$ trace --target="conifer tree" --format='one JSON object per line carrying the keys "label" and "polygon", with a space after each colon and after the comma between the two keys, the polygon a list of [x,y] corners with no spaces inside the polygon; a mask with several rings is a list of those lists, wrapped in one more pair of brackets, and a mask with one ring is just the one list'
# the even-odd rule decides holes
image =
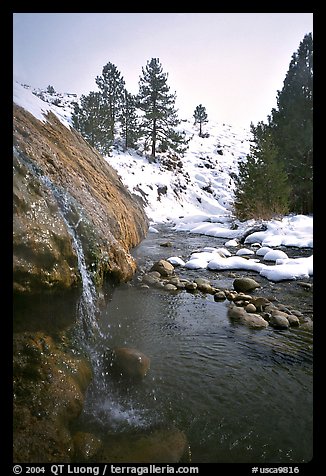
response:
{"label": "conifer tree", "polygon": [[180,122],[177,117],[177,113],[175,106],[176,95],[170,93],[170,89],[167,83],[168,74],[164,72],[158,58],[152,58],[142,70],[142,75],[139,81],[138,106],[143,114],[141,118],[141,133],[145,140],[145,148],[150,146],[151,150],[151,156],[155,159],[158,149],[165,151],[169,149],[179,153],[184,153],[186,143],[181,135],[175,129]]}
{"label": "conifer tree", "polygon": [[117,123],[121,107],[124,97],[125,83],[123,78],[115,65],[109,62],[102,68],[102,76],[97,76],[95,81],[101,92],[103,104],[105,109],[108,139],[112,144],[114,140],[115,136]]}
{"label": "conifer tree", "polygon": [[267,125],[261,122],[255,127],[251,123],[251,129],[254,139],[250,147],[250,151],[245,161],[239,164],[239,172],[235,181],[236,186],[235,197],[235,211],[238,218],[246,220],[251,218],[258,219],[269,219],[278,215],[282,215],[288,212],[289,187],[287,181],[287,176],[283,169],[282,165],[278,160],[278,150],[274,144],[271,132]]}
{"label": "conifer tree", "polygon": [[198,124],[199,124],[199,136],[202,137],[202,124],[207,123],[208,121],[207,117],[206,108],[200,104],[197,106],[196,107],[193,116],[195,120],[195,125]]}
{"label": "conifer tree", "polygon": [[139,137],[139,133],[138,118],[136,111],[137,102],[136,101],[136,97],[129,93],[125,89],[124,94],[124,99],[122,104],[120,113],[119,118],[121,123],[122,129],[122,136],[124,143],[124,148],[136,148],[136,144]]}
{"label": "conifer tree", "polygon": [[110,141],[107,141],[107,120],[101,94],[98,92],[90,92],[87,96],[83,94],[80,98],[79,103],[75,103],[74,107],[74,111],[72,115],[72,121],[75,129],[79,131],[88,143],[92,146],[98,149],[102,153],[109,153]]}
{"label": "conifer tree", "polygon": [[273,109],[269,120],[269,124],[273,132],[273,139],[279,151],[279,159],[283,161],[292,188],[291,199],[291,211],[302,213],[312,213],[313,160],[313,46],[312,33],[305,35],[299,46],[298,51],[293,54],[281,91],[278,91],[277,100],[277,109]]}
{"label": "conifer tree", "polygon": [[46,92],[52,95],[55,94],[55,90],[53,86],[52,85],[48,85],[47,90],[46,88]]}

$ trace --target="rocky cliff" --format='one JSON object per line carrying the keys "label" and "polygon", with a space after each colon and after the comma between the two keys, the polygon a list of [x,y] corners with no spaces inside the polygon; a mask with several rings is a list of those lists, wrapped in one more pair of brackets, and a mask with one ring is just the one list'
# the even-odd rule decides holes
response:
{"label": "rocky cliff", "polygon": [[52,289],[65,289],[78,284],[80,278],[73,234],[77,234],[83,248],[87,268],[91,271],[97,285],[101,285],[105,277],[117,281],[125,281],[131,278],[136,266],[129,252],[131,248],[137,245],[145,235],[148,227],[147,219],[136,197],[131,195],[123,185],[116,173],[96,150],[90,147],[78,133],[62,124],[52,112],[47,113],[46,121],[42,122],[24,109],[14,104],[13,127],[14,153],[14,172],[13,176],[14,198],[13,216],[14,290],[23,294],[41,292]]}
{"label": "rocky cliff", "polygon": [[[98,152],[88,145],[78,133],[64,125],[52,112],[48,112],[44,122],[26,110],[14,104],[13,132],[13,271],[15,298],[13,349],[13,394],[14,462],[71,461],[76,452],[69,425],[82,411],[85,391],[92,378],[92,367],[90,359],[76,342],[74,332],[70,333],[74,312],[69,312],[68,299],[63,300],[61,296],[74,293],[62,293],[58,291],[82,288],[84,271],[91,276],[98,288],[106,281],[122,282],[131,278],[136,268],[136,264],[129,251],[142,240],[148,229],[147,218],[140,204],[126,189],[115,172]],[[46,304],[54,297],[61,311],[48,310]],[[34,303],[37,309],[41,306],[41,320],[35,319]],[[19,308],[24,309],[20,317]]]}

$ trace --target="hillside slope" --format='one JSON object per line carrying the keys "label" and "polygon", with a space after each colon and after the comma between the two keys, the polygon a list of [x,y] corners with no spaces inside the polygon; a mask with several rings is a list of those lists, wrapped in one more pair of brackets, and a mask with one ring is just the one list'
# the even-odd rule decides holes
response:
{"label": "hillside slope", "polygon": [[130,150],[125,152],[121,149],[116,149],[106,160],[117,170],[126,186],[134,193],[139,195],[144,200],[146,213],[152,221],[158,222],[168,220],[175,220],[182,216],[198,214],[203,215],[216,215],[220,217],[231,217],[234,187],[234,176],[238,169],[238,161],[244,158],[249,151],[249,133],[244,130],[238,130],[228,125],[209,122],[205,128],[206,137],[199,137],[197,128],[191,120],[183,120],[178,129],[185,132],[185,137],[190,140],[188,149],[182,158],[169,157],[168,154],[159,154],[156,162],[150,162],[148,158]]}

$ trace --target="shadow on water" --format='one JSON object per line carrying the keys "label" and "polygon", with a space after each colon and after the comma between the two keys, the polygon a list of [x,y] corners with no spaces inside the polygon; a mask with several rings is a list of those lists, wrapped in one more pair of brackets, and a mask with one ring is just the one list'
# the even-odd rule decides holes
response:
{"label": "shadow on water", "polygon": [[14,295],[14,309],[13,332],[22,332],[29,331],[34,332],[41,331],[52,336],[58,332],[66,329],[76,323],[76,303],[80,296],[80,291],[76,290],[63,292],[61,293],[43,293],[38,295],[28,296]]}

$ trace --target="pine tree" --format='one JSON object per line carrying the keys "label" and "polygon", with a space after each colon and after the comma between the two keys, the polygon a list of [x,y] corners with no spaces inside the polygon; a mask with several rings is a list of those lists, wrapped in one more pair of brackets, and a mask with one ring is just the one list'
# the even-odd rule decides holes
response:
{"label": "pine tree", "polygon": [[206,108],[201,104],[197,106],[196,107],[193,116],[195,120],[195,125],[198,124],[199,124],[199,136],[202,137],[202,124],[206,123],[208,122],[207,117]]}
{"label": "pine tree", "polygon": [[119,118],[122,128],[122,137],[124,141],[124,148],[136,148],[136,144],[139,137],[139,133],[138,118],[136,111],[137,102],[136,101],[136,97],[129,93],[125,89],[124,94],[124,100],[122,104],[120,113]]}
{"label": "pine tree", "polygon": [[277,102],[278,109],[273,109],[269,120],[269,124],[273,132],[274,141],[279,151],[279,159],[283,161],[292,188],[291,201],[291,211],[302,213],[312,213],[313,162],[313,45],[312,34],[310,33],[305,36],[300,44],[297,52],[293,54],[281,91],[278,91]]}
{"label": "pine tree", "polygon": [[175,94],[170,94],[170,89],[167,83],[168,76],[163,70],[158,58],[152,58],[142,70],[142,75],[139,81],[138,108],[144,113],[141,119],[141,133],[145,140],[145,149],[150,145],[152,158],[155,159],[158,149],[165,151],[170,149],[178,153],[183,153],[185,149],[185,142],[182,136],[175,129],[180,122],[177,117],[177,112],[174,107],[176,98]]}
{"label": "pine tree", "polygon": [[95,81],[100,90],[102,95],[102,99],[106,112],[106,117],[108,140],[112,144],[115,138],[116,128],[120,111],[124,98],[125,83],[123,78],[115,65],[109,62],[102,68],[102,76],[97,76]]}
{"label": "pine tree", "polygon": [[245,161],[239,164],[239,172],[235,181],[236,186],[235,197],[235,211],[238,218],[243,219],[257,218],[265,219],[269,219],[278,215],[285,215],[288,211],[288,199],[290,190],[287,181],[287,176],[278,160],[278,151],[273,141],[271,132],[267,125],[261,122],[255,127],[251,123],[251,129],[254,139],[250,147],[250,151]]}
{"label": "pine tree", "polygon": [[55,94],[55,90],[53,86],[52,85],[48,85],[48,86],[46,90],[47,93],[52,95]]}
{"label": "pine tree", "polygon": [[102,101],[102,95],[98,92],[90,92],[89,95],[82,95],[80,98],[79,103],[75,103],[74,107],[74,111],[72,115],[72,121],[75,129],[79,131],[88,143],[92,146],[96,148],[102,153],[109,153],[110,141],[107,141],[107,124],[104,105]]}

